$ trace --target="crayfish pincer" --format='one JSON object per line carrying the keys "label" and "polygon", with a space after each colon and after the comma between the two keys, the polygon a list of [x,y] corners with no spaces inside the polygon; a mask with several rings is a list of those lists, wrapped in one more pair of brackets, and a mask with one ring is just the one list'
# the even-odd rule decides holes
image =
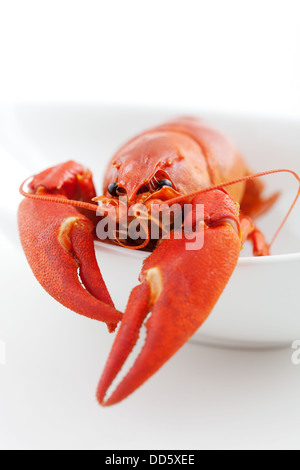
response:
{"label": "crayfish pincer", "polygon": [[[106,406],[120,402],[153,375],[196,331],[210,314],[234,271],[244,242],[250,239],[255,257],[269,255],[270,246],[256,225],[255,219],[271,208],[278,198],[279,193],[267,198],[263,197],[264,186],[260,178],[268,174],[290,170],[276,170],[253,175],[244,160],[230,140],[197,118],[183,117],[151,129],[130,140],[114,156],[108,165],[103,186],[103,195],[97,197],[90,170],[73,161],[63,163],[37,174],[21,186],[21,192],[25,197],[19,208],[19,229],[22,246],[35,277],[47,292],[63,305],[80,314],[106,323],[110,333],[121,323],[97,390],[98,401]],[[124,249],[145,250],[150,252],[141,272],[139,285],[131,292],[124,315],[116,309],[104,282],[94,252],[94,239],[121,245]],[[107,392],[136,345],[143,324],[147,332],[145,342],[132,367],[112,392]],[[290,171],[300,181],[299,177]]]}

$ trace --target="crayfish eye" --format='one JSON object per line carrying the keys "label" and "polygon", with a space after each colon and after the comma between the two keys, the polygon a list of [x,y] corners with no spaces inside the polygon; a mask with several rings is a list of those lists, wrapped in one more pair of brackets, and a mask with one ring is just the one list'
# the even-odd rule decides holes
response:
{"label": "crayfish eye", "polygon": [[113,183],[109,184],[108,188],[108,192],[113,196],[117,196],[118,184],[116,183]]}
{"label": "crayfish eye", "polygon": [[141,194],[149,192],[149,188],[148,185],[144,184],[144,185],[140,187],[137,193],[137,194]]}
{"label": "crayfish eye", "polygon": [[173,185],[172,182],[170,180],[166,179],[161,179],[163,180],[158,181],[158,185],[160,189],[161,188],[165,186],[171,187],[172,189]]}
{"label": "crayfish eye", "polygon": [[125,193],[125,191],[124,189],[119,187],[118,183],[114,182],[115,183],[111,183],[108,187],[108,191],[113,197],[117,197]]}

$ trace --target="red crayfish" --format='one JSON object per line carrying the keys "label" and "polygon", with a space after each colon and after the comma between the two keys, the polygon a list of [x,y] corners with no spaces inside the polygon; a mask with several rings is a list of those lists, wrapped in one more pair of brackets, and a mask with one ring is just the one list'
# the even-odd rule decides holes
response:
{"label": "red crayfish", "polygon": [[[109,163],[104,181],[103,196],[96,197],[91,172],[80,164],[70,161],[48,169],[32,178],[26,191],[21,186],[21,192],[25,197],[19,208],[19,231],[23,248],[34,275],[46,291],[62,304],[80,314],[106,323],[111,333],[121,323],[97,391],[97,398],[102,405],[111,405],[121,401],[147,380],[195,333],[211,312],[227,284],[236,266],[243,244],[247,239],[252,242],[254,256],[268,255],[270,247],[253,221],[271,207],[278,198],[278,193],[268,198],[263,197],[264,186],[259,177],[276,171],[253,175],[234,146],[227,138],[198,119],[187,117],[177,119],[142,133],[125,144]],[[97,211],[100,222],[107,218],[115,223],[111,242],[135,249],[148,249],[151,253],[145,262],[140,277],[140,283],[131,293],[124,315],[115,308],[100,272],[94,252],[94,241],[97,236]],[[108,397],[107,392],[137,342],[141,327],[145,322],[147,330],[146,340],[132,368]],[[137,218],[141,236],[136,240],[119,221],[130,213],[130,222]],[[177,209],[169,221],[168,229],[163,225],[161,207],[172,207],[175,203]],[[203,238],[200,249],[187,249],[187,243],[201,231]],[[159,233],[159,237],[153,238],[153,221]],[[197,214],[197,206],[204,208],[201,215]],[[190,232],[182,231],[189,224]],[[175,223],[180,214],[181,223]],[[189,210],[182,210],[186,204]]]}

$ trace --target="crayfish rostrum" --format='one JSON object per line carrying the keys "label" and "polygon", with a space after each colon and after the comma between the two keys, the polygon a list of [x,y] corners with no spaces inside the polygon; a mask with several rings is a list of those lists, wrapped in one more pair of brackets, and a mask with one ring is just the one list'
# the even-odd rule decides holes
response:
{"label": "crayfish rostrum", "polygon": [[[23,248],[34,275],[47,292],[63,305],[80,314],[106,323],[111,333],[121,323],[98,388],[97,397],[101,405],[111,405],[121,401],[153,375],[195,332],[210,314],[234,271],[243,245],[247,239],[252,242],[254,256],[268,255],[270,246],[253,221],[270,208],[278,198],[278,193],[268,198],[263,197],[264,186],[259,177],[272,172],[253,176],[244,160],[230,140],[198,119],[185,116],[142,133],[125,144],[110,161],[105,176],[102,197],[96,195],[90,171],[80,164],[70,161],[45,170],[33,177],[21,191],[25,198],[19,207],[19,230]],[[108,241],[133,249],[143,249],[151,252],[143,265],[138,286],[132,291],[124,314],[116,310],[100,272],[94,252],[94,239],[100,236],[96,226],[105,219],[115,222]],[[147,330],[146,340],[133,366],[111,394],[106,393],[138,341],[140,329],[145,322]],[[123,222],[123,218],[139,227],[139,236],[135,238]],[[171,206],[176,207],[167,225],[163,223],[164,210]],[[202,240],[198,247],[191,249],[188,243],[201,232]]]}

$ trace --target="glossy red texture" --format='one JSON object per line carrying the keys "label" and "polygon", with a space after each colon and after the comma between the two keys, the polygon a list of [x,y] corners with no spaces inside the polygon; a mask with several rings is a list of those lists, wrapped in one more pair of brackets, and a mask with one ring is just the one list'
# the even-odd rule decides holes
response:
{"label": "glossy red texture", "polygon": [[[249,171],[235,146],[229,139],[219,132],[209,127],[200,120],[195,118],[180,118],[144,132],[130,141],[121,148],[112,159],[108,167],[104,183],[104,194],[107,194],[108,185],[112,182],[117,182],[125,189],[130,200],[134,199],[138,190],[154,176],[156,172],[162,171],[167,179],[172,181],[176,190],[182,194],[187,194],[238,177],[245,176]],[[229,191],[238,203],[244,194],[245,184],[241,183]]]}
{"label": "glossy red texture", "polygon": [[[241,241],[237,233],[231,226],[222,224],[213,228],[205,228],[204,233],[204,246],[201,250],[190,251],[186,249],[187,238],[164,240],[145,262],[140,279],[142,283],[133,290],[121,325],[98,387],[97,396],[100,403],[107,406],[115,404],[124,399],[156,372],[196,331],[203,323],[211,312],[227,284],[238,260],[241,248]],[[151,315],[146,323],[147,334],[145,343],[133,366],[110,397],[106,397],[106,392],[119,372],[136,343],[141,326],[150,311]],[[232,199],[219,190],[217,197],[225,202],[222,212],[222,218],[235,221],[238,211]],[[213,195],[209,193],[206,198],[210,199]],[[206,203],[204,194],[201,203]],[[193,205],[198,204],[195,198]]]}
{"label": "glossy red texture", "polygon": [[[93,319],[106,322],[110,330],[114,330],[118,322],[122,317],[121,313],[116,311],[100,272],[96,259],[94,249],[94,238],[92,234],[94,227],[91,221],[82,214],[75,208],[57,203],[28,199],[24,199],[20,205],[18,216],[20,238],[24,252],[35,276],[39,282],[47,292],[62,304],[78,313]],[[82,166],[70,162],[62,165],[62,172],[59,166],[54,169],[50,169],[35,177],[31,186],[37,192],[41,192],[45,195],[55,192],[71,192],[76,193],[82,185],[82,179],[78,188],[74,185],[78,180],[78,169],[80,178],[86,174]],[[91,178],[88,178],[87,192],[94,193]],[[66,197],[57,194],[57,199]]]}
{"label": "glossy red texture", "polygon": [[[263,200],[263,184],[257,179],[241,182],[222,189],[191,195],[207,188],[247,176],[250,172],[239,152],[229,139],[197,118],[183,117],[158,126],[133,138],[120,149],[109,163],[105,177],[103,196],[96,197],[91,171],[72,160],[46,170],[35,176],[29,184],[30,195],[35,199],[24,199],[19,208],[19,230],[23,248],[34,275],[47,292],[62,304],[80,314],[107,323],[109,331],[114,331],[119,321],[122,322],[98,387],[97,396],[99,402],[106,406],[118,403],[134,391],[158,370],[194,333],[208,317],[226,286],[237,263],[240,251],[246,239],[251,239],[255,255],[267,255],[269,246],[251,218],[265,212],[275,203],[278,194]],[[177,239],[178,233],[172,232],[170,239],[162,239],[144,264],[140,278],[141,284],[133,289],[124,316],[116,310],[103,279],[95,257],[94,247],[97,201],[102,205],[103,211],[120,206],[122,213],[127,210],[117,196],[111,197],[107,187],[116,181],[123,195],[127,195],[130,205],[143,203],[148,208],[155,203],[168,202],[178,198],[193,205],[185,219],[184,226],[189,224],[197,234],[204,229],[204,246],[196,250],[187,250],[187,235]],[[145,319],[147,331],[146,341],[134,365],[110,396],[107,392],[136,344]],[[161,179],[168,179],[174,187],[159,188],[158,184]],[[204,206],[204,217],[199,219],[196,209],[199,204]],[[51,196],[51,202],[44,199]],[[67,201],[70,205],[62,205]]]}

